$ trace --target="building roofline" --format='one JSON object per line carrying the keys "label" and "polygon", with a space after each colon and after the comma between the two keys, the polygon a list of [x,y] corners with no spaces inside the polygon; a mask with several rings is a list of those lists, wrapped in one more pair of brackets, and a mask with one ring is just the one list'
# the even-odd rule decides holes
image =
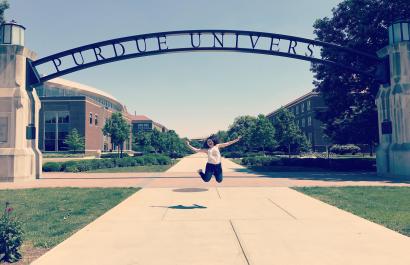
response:
{"label": "building roofline", "polygon": [[129,114],[130,118],[130,120],[131,118],[133,122],[138,122],[143,121],[141,122],[149,121],[153,122],[154,121],[150,118],[144,115],[139,115]]}
{"label": "building roofline", "polygon": [[122,110],[125,110],[125,105],[124,105],[118,100],[111,95],[94,87],[79,83],[69,80],[61,78],[55,78],[43,83],[47,86],[53,85],[59,87],[60,87],[71,90],[76,90],[89,93],[97,96],[102,97],[109,101],[118,105],[121,106]]}
{"label": "building roofline", "polygon": [[294,105],[302,100],[307,99],[314,96],[320,95],[320,93],[319,92],[311,91],[310,92],[305,94],[294,100],[269,113],[266,115],[267,117],[271,116],[277,112],[282,108],[288,108]]}
{"label": "building roofline", "polygon": [[153,124],[157,125],[157,126],[165,129],[168,130],[168,128],[167,128],[163,125],[157,122],[153,121]]}

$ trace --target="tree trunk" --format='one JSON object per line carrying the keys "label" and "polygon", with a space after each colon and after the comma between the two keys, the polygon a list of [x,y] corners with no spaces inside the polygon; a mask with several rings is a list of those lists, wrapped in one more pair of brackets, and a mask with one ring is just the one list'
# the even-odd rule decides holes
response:
{"label": "tree trunk", "polygon": [[374,149],[373,150],[374,146],[373,141],[370,145],[370,157],[373,157]]}
{"label": "tree trunk", "polygon": [[291,146],[289,143],[288,148],[288,155],[290,159],[291,157]]}
{"label": "tree trunk", "polygon": [[328,145],[326,145],[327,157],[328,161],[330,158],[330,149]]}

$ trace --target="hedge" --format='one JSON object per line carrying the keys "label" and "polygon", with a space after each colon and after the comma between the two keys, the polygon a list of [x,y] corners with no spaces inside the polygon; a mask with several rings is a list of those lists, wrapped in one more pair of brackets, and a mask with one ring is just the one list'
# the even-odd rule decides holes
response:
{"label": "hedge", "polygon": [[270,156],[256,156],[252,157],[246,157],[242,159],[242,164],[248,166],[254,166],[258,167],[265,166],[278,166],[301,167],[318,168],[322,168],[332,170],[348,171],[355,170],[361,170],[372,171],[376,170],[376,163],[375,159],[369,158],[349,158],[343,159],[307,158],[290,158]]}
{"label": "hedge", "polygon": [[[105,153],[101,154],[100,158],[118,158],[119,156],[120,155],[116,152],[113,152],[109,153]],[[125,157],[129,157],[129,154],[127,153],[122,153],[122,157],[124,158]]]}
{"label": "hedge", "polygon": [[361,151],[360,147],[357,146],[352,144],[347,144],[349,145],[334,145],[330,147],[330,152],[337,154],[343,155],[346,154],[353,154],[353,155],[358,153]]}
{"label": "hedge", "polygon": [[63,162],[48,162],[43,165],[43,172],[81,172],[93,170],[98,169],[120,167],[142,166],[147,165],[166,165],[171,164],[171,160],[168,156],[157,154],[150,154],[136,157],[114,158],[101,159],[79,160]]}

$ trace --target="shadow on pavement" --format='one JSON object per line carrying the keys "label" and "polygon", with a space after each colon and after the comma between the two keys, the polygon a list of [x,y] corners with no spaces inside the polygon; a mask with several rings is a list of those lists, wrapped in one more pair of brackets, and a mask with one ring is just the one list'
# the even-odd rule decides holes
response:
{"label": "shadow on pavement", "polygon": [[174,189],[173,192],[204,192],[209,190],[205,188],[181,188],[179,189]]}
{"label": "shadow on pavement", "polygon": [[193,206],[178,205],[170,206],[150,206],[153,207],[158,207],[162,208],[177,209],[183,210],[200,209],[205,209],[208,207],[196,204],[191,205]]}

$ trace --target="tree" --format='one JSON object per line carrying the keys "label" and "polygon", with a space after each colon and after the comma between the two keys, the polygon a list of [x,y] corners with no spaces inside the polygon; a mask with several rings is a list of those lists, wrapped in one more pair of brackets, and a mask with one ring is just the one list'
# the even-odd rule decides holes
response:
{"label": "tree", "polygon": [[64,145],[65,144],[68,146],[69,150],[74,152],[79,151],[83,151],[85,147],[85,144],[84,137],[82,137],[78,132],[75,128],[71,130],[64,141]]}
{"label": "tree", "polygon": [[0,2],[0,24],[4,22],[4,15],[5,9],[6,11],[9,7],[9,4],[7,0],[4,0]]}
{"label": "tree", "polygon": [[263,153],[265,150],[270,148],[272,151],[276,146],[275,133],[275,129],[271,122],[264,115],[260,114],[257,118],[255,122],[254,127],[252,127],[251,137],[252,145],[255,149],[262,149]]}
{"label": "tree", "polygon": [[310,144],[306,137],[300,129],[296,124],[294,114],[285,108],[281,108],[277,113],[273,121],[273,126],[275,129],[275,137],[279,144],[279,148],[284,151],[286,150],[290,158],[291,152],[293,147],[294,151],[298,152],[302,151],[306,151],[310,149]]}
{"label": "tree", "polygon": [[227,133],[229,138],[225,140],[231,140],[235,139],[239,136],[242,136],[240,144],[233,145],[227,148],[227,151],[233,151],[246,152],[251,151],[252,147],[252,130],[255,126],[256,121],[256,117],[251,116],[247,115],[248,116],[242,116],[235,118],[234,122],[229,128]]}
{"label": "tree", "polygon": [[119,147],[118,152],[119,152],[119,156],[122,157],[123,150],[125,141],[129,140],[131,127],[130,126],[124,118],[121,112],[116,112],[111,115],[111,117],[107,119],[104,126],[102,130],[104,135],[110,137],[111,139],[112,144]]}
{"label": "tree", "polygon": [[137,146],[135,149],[135,151],[148,152],[154,151],[154,150],[151,144],[151,138],[152,132],[150,131],[148,132],[138,132],[135,136],[135,143]]}
{"label": "tree", "polygon": [[180,138],[176,132],[172,130],[165,132],[161,132],[155,129],[153,131],[145,132],[140,132],[136,135],[135,140],[136,146],[135,150],[145,152],[149,152],[164,153],[172,157],[181,157],[191,152],[189,150],[186,146],[185,143],[187,139],[184,140]]}
{"label": "tree", "polygon": [[[372,145],[378,141],[377,109],[375,103],[375,98],[379,88],[379,83],[371,77],[347,71],[331,65],[312,64],[312,68],[315,78],[314,84],[317,91],[321,92],[329,108],[317,114],[317,118],[324,123],[324,131],[331,138],[333,142],[343,144],[349,143],[364,144]],[[318,19],[314,24],[314,31],[317,40],[333,43],[374,54],[388,44],[388,25],[397,20],[410,18],[410,6],[408,0],[345,0],[332,10],[332,18]],[[321,52],[323,58],[367,70],[371,70],[374,66],[374,62],[346,53],[340,54],[329,48],[324,48]]]}

